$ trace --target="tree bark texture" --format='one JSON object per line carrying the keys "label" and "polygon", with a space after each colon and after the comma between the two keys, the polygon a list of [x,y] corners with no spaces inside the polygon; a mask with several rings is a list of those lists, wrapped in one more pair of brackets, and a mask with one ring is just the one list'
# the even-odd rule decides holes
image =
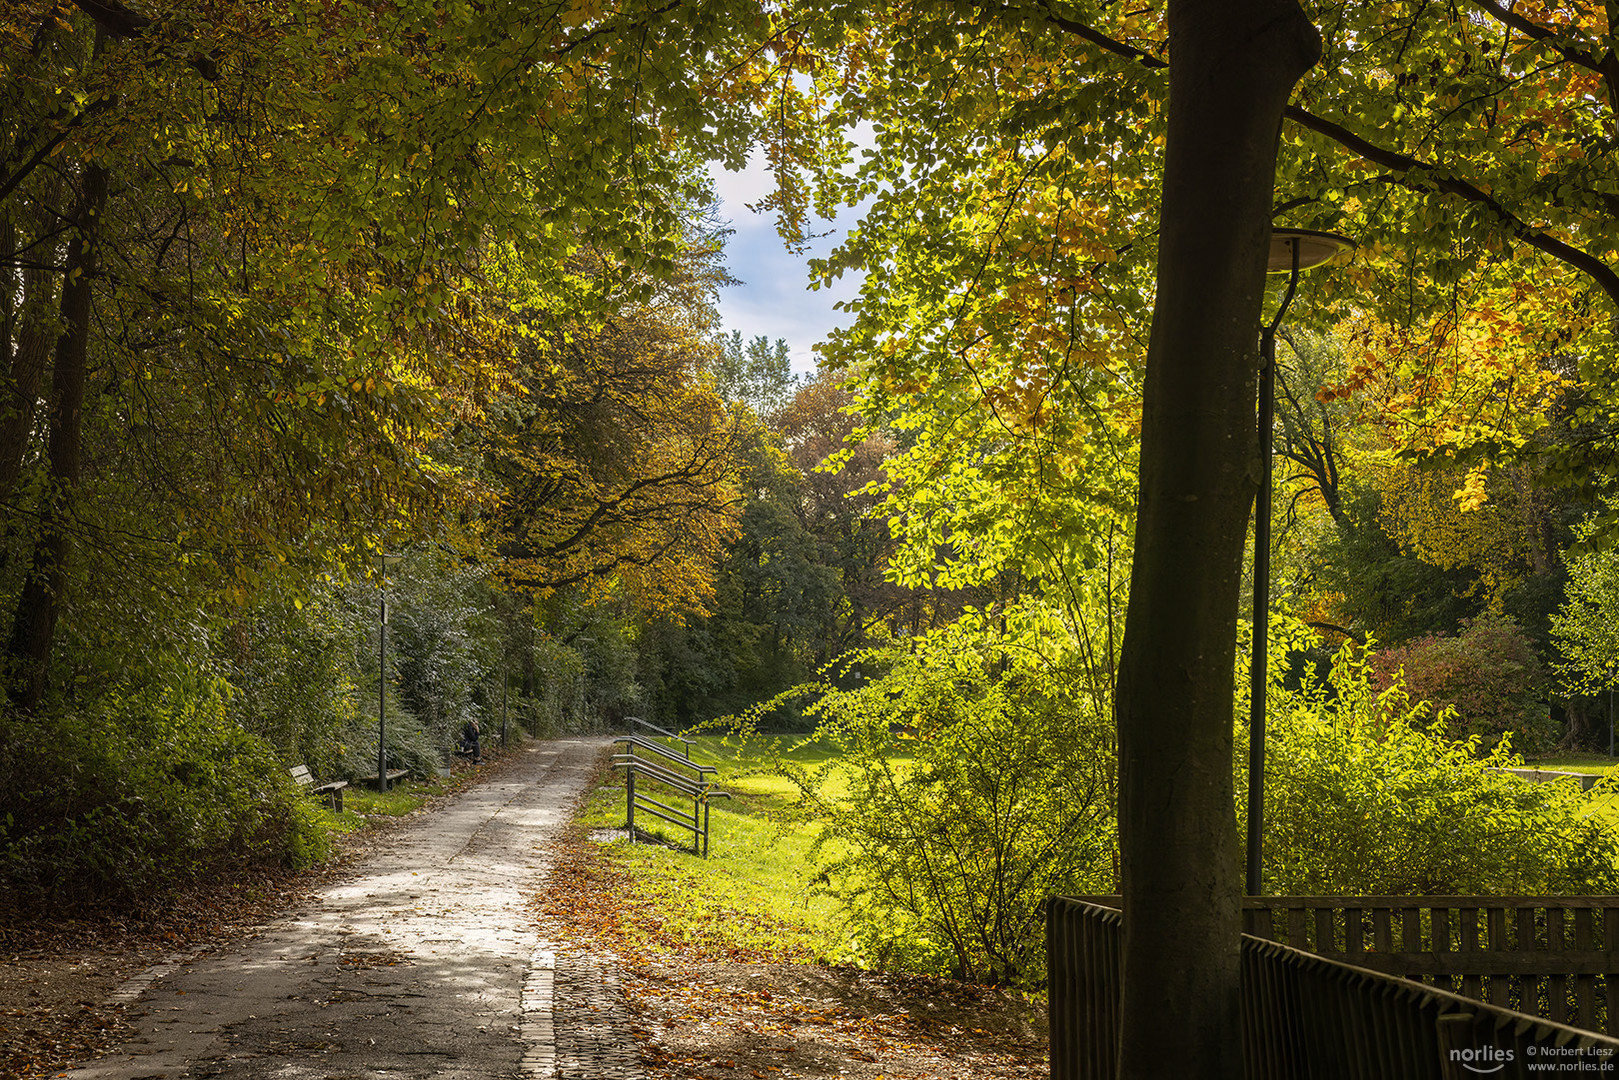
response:
{"label": "tree bark texture", "polygon": [[1242,1074],[1239,998],[1240,872],[1233,790],[1233,670],[1241,562],[1259,468],[1255,427],[1257,354],[1278,137],[1284,107],[1296,81],[1319,57],[1320,37],[1293,0],[1170,0],[1169,13],[1170,88],[1156,301],[1147,360],[1134,569],[1117,696],[1124,939],[1119,1077],[1233,1080]]}
{"label": "tree bark texture", "polygon": [[43,698],[56,625],[67,580],[73,496],[81,475],[82,414],[90,332],[92,281],[108,188],[108,172],[98,164],[86,165],[73,237],[68,246],[60,304],[62,330],[56,341],[51,374],[51,400],[47,446],[48,482],[39,502],[39,528],[31,563],[16,609],[8,649],[14,685],[13,700],[24,710],[36,709]]}
{"label": "tree bark texture", "polygon": [[[36,423],[38,402],[53,345],[59,274],[48,266],[55,245],[46,245],[44,253],[36,251],[28,261],[36,263],[4,276],[8,297],[18,302],[7,314],[5,333],[6,364],[0,375],[0,505],[8,502],[21,475],[22,467]],[[20,249],[34,247],[58,226],[54,207],[62,198],[62,185],[52,178],[41,182],[30,212],[21,215],[29,226],[18,230],[14,219],[9,219],[4,256],[21,265]]]}

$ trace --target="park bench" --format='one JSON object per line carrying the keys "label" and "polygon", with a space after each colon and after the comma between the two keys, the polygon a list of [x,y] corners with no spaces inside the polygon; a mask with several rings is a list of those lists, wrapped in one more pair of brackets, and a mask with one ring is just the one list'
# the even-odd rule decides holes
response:
{"label": "park bench", "polygon": [[348,786],[348,781],[334,781],[316,785],[312,774],[306,765],[300,765],[289,770],[293,780],[309,794],[323,796],[330,807],[336,812],[343,812],[343,789]]}
{"label": "park bench", "polygon": [[[386,782],[390,787],[396,781],[409,775],[409,770],[402,768],[386,770]],[[379,787],[378,778],[374,773],[356,778],[357,782],[373,787]]]}

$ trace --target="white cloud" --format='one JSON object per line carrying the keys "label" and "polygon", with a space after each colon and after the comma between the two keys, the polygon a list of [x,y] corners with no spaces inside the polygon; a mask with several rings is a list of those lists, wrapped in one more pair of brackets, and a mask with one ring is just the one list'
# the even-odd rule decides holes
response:
{"label": "white cloud", "polygon": [[816,231],[832,231],[811,243],[809,254],[789,253],[775,231],[774,214],[750,212],[746,205],[763,199],[773,188],[773,181],[760,156],[750,156],[748,168],[735,173],[710,165],[722,217],[734,231],[727,245],[725,258],[732,276],[744,283],[721,290],[717,303],[725,332],[739,331],[748,339],[759,335],[788,340],[795,374],[811,374],[816,369],[813,348],[832,328],[850,323],[850,313],[833,309],[833,305],[857,295],[861,278],[848,272],[830,287],[811,291],[807,259],[828,254],[842,239],[849,224],[857,220],[860,211],[850,208],[834,222],[817,221]]}

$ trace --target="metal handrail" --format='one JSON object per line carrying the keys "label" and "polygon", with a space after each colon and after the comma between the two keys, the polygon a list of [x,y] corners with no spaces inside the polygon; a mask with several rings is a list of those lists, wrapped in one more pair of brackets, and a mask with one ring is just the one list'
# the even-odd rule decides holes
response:
{"label": "metal handrail", "polygon": [[[612,755],[612,765],[626,769],[626,819],[631,842],[636,838],[635,816],[637,809],[692,832],[694,849],[706,858],[708,853],[710,830],[709,802],[715,798],[731,798],[730,793],[714,787],[710,777],[718,770],[674,754],[666,747],[637,735],[618,736],[613,742],[624,745],[624,752]],[[655,781],[692,799],[692,810],[688,812],[652,798],[636,790],[636,778],[638,774],[646,779]],[[675,765],[696,771],[695,777],[683,774],[656,760],[636,754],[638,748]]]}
{"label": "metal handrail", "polygon": [[654,732],[663,737],[680,742],[684,745],[685,756],[689,759],[690,749],[694,744],[693,740],[688,739],[664,728],[638,717],[625,717],[633,724],[637,724]]}
{"label": "metal handrail", "polygon": [[691,797],[701,796],[708,785],[673,772],[654,762],[626,754],[613,755],[612,762],[615,767],[633,763],[637,770],[674,788]]}
{"label": "metal handrail", "polygon": [[623,735],[615,738],[614,743],[623,743],[646,750],[682,766],[696,770],[700,776],[717,773],[716,768],[691,761],[687,758],[677,755],[662,745],[636,735]]}

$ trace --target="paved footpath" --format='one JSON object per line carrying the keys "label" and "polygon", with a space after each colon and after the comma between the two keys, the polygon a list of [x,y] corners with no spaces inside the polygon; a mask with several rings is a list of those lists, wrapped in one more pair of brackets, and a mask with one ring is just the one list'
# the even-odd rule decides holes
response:
{"label": "paved footpath", "polygon": [[74,1080],[179,1080],[224,1077],[250,1080],[407,1080],[425,1078],[634,1080],[641,1075],[616,972],[609,965],[542,940],[526,904],[545,873],[540,843],[565,820],[605,739],[577,739],[524,744],[496,774],[399,829],[354,868],[346,881],[329,887],[236,949],[157,968],[124,988],[138,1036],[108,1056],[66,1072]]}

